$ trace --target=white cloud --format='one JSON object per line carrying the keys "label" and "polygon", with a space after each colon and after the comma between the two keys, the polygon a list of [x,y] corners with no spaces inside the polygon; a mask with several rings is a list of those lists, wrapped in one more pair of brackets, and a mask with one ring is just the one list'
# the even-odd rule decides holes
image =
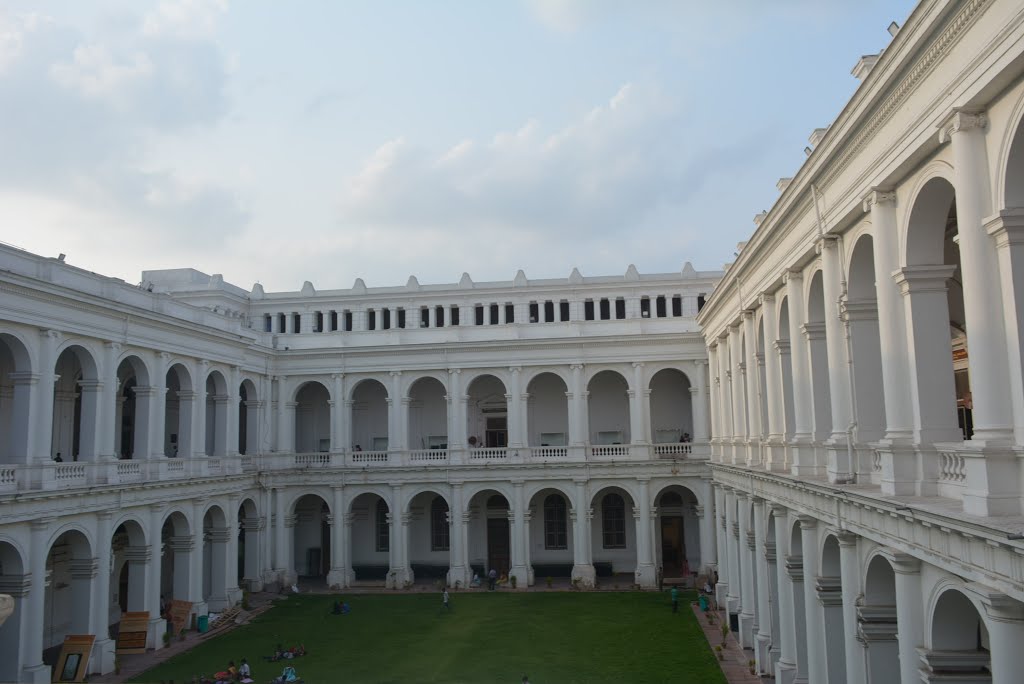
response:
{"label": "white cloud", "polygon": [[171,37],[189,39],[210,37],[214,33],[220,18],[228,9],[228,0],[164,0],[144,18],[142,30],[144,35],[149,36]]}
{"label": "white cloud", "polygon": [[20,14],[9,14],[0,10],[0,76],[21,58],[26,37],[42,25],[50,21],[48,17],[36,13]]}
{"label": "white cloud", "polygon": [[105,45],[96,44],[80,45],[75,49],[72,61],[58,63],[51,66],[50,75],[59,84],[65,87],[74,89],[88,97],[103,97],[116,95],[124,88],[132,86],[135,82],[147,79],[153,75],[153,64],[147,55],[141,52],[136,52],[126,59],[117,61]]}

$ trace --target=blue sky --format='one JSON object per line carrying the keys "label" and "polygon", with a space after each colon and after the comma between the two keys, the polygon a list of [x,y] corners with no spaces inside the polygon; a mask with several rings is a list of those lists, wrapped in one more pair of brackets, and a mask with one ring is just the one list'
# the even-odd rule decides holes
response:
{"label": "blue sky", "polygon": [[258,280],[269,290],[297,290],[308,279],[319,289],[346,288],[359,276],[370,286],[402,285],[413,274],[423,283],[457,282],[464,270],[476,280],[510,280],[521,267],[530,278],[623,273],[631,262],[643,272],[677,272],[687,260],[699,269],[718,269],[753,230],[752,216],[775,202],[777,179],[797,172],[810,131],[831,122],[858,86],[850,71],[860,56],[886,47],[890,20],[903,23],[914,5],[907,0],[741,0],[697,1],[521,0],[478,2],[292,2],[208,0],[33,2],[13,0],[0,7],[0,240],[46,255],[66,252],[70,263],[137,283],[141,270],[192,266],[248,288]]}

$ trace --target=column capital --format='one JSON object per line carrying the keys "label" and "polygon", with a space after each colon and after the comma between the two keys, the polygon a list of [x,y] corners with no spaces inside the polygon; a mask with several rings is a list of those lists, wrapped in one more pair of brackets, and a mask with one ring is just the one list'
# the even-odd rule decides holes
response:
{"label": "column capital", "polygon": [[699,393],[701,388],[692,386],[688,388],[691,395],[695,395]]}
{"label": "column capital", "polygon": [[569,366],[570,370],[576,371],[580,371],[584,370],[584,365],[581,363],[571,363]]}
{"label": "column capital", "polygon": [[760,293],[757,298],[759,305],[763,306],[766,304],[770,304],[775,302],[775,297],[774,293],[769,293]]}
{"label": "column capital", "polygon": [[637,368],[641,368],[645,367],[645,363],[643,362],[632,362],[632,367],[636,369]]}
{"label": "column capital", "polygon": [[791,281],[795,283],[798,283],[802,281],[803,275],[802,269],[796,268],[788,268],[783,270],[781,277],[783,284],[787,284]]}
{"label": "column capital", "polygon": [[389,371],[389,376],[393,377],[399,377],[402,375],[402,371],[398,370],[391,370],[393,371]]}
{"label": "column capital", "polygon": [[795,519],[799,524],[802,530],[810,530],[815,529],[819,521],[815,518],[811,516],[802,514],[798,514]]}
{"label": "column capital", "polygon": [[935,265],[933,266],[908,266],[893,272],[892,277],[903,295],[920,292],[938,292],[945,293],[948,289],[948,281],[953,275],[956,269],[956,265]]}
{"label": "column capital", "polygon": [[332,373],[331,376],[330,376],[332,380],[337,380],[342,379],[345,377],[345,373],[341,372],[337,372],[339,373]]}
{"label": "column capital", "polygon": [[964,586],[964,590],[978,599],[984,608],[987,615],[994,620],[1002,622],[1019,621],[1024,621],[1024,603],[1000,592],[996,591],[977,583],[971,582]]}
{"label": "column capital", "polygon": [[749,308],[745,308],[740,313],[743,320],[746,321],[748,320],[753,321],[755,313],[754,309]]}
{"label": "column capital", "polygon": [[887,559],[895,572],[898,574],[916,574],[920,572],[921,561],[913,556],[906,554],[890,548],[883,548],[880,554]]}
{"label": "column capital", "polygon": [[870,189],[862,198],[862,208],[865,213],[870,212],[873,206],[895,206],[897,198],[895,192],[891,189],[886,189],[876,186]]}
{"label": "column capital", "polygon": [[832,532],[837,539],[840,547],[855,547],[859,536],[848,530],[837,530]]}
{"label": "column capital", "polygon": [[937,126],[939,130],[939,143],[943,144],[951,139],[954,134],[961,132],[965,132],[976,129],[984,130],[988,125],[988,117],[984,111],[966,108],[953,108],[951,112],[943,122]]}
{"label": "column capital", "polygon": [[519,373],[523,370],[521,366],[510,366],[508,369],[510,373],[514,375]]}
{"label": "column capital", "polygon": [[450,375],[457,375],[461,374],[462,370],[461,368],[448,368],[447,371]]}
{"label": "column capital", "polygon": [[780,504],[775,503],[771,503],[769,506],[769,511],[771,515],[777,518],[781,518],[787,516],[789,511],[786,507]]}
{"label": "column capital", "polygon": [[[43,328],[39,330],[39,336],[45,340],[59,340],[62,336],[60,332],[56,330]],[[117,344],[117,343],[106,343],[109,344]],[[118,349],[121,346],[118,344]]]}

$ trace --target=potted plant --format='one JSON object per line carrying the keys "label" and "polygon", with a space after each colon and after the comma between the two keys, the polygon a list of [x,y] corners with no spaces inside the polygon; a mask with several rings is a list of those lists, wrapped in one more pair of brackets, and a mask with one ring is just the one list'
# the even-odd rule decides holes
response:
{"label": "potted plant", "polygon": [[750,673],[752,675],[756,675],[756,661],[752,659],[748,660],[748,664]]}
{"label": "potted plant", "polygon": [[517,578],[515,575],[511,575],[509,579],[512,590],[517,588]]}
{"label": "potted plant", "polygon": [[546,585],[548,589],[552,588],[553,584],[553,578],[549,575],[546,579]]}
{"label": "potted plant", "polygon": [[179,633],[179,635],[180,641],[184,642],[186,639],[186,629],[182,628]]}
{"label": "potted plant", "polygon": [[170,646],[169,645],[171,641],[171,633],[166,631],[163,635],[163,641],[164,647]]}
{"label": "potted plant", "polygon": [[115,656],[114,661],[114,669],[115,675],[120,675],[121,671],[121,662],[119,657]]}
{"label": "potted plant", "polygon": [[716,654],[719,660],[722,661],[724,660],[724,655],[722,651],[722,646],[720,645],[716,645],[715,648]]}

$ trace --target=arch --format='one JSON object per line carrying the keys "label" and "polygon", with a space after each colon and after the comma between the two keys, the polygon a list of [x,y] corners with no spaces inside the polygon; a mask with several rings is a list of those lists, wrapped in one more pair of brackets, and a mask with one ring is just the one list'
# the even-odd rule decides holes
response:
{"label": "arch", "polygon": [[351,448],[369,451],[386,451],[389,446],[389,422],[391,398],[385,385],[378,378],[361,378],[352,388],[351,421],[352,430],[351,437]]}
{"label": "arch", "polygon": [[0,659],[0,681],[17,681],[22,674],[20,658],[23,617],[23,610],[27,603],[27,592],[24,596],[16,593],[15,589],[25,583],[25,555],[20,547],[11,539],[5,536],[0,538],[0,580],[14,597],[14,611],[0,627],[0,651],[6,655]]}
{"label": "arch", "polygon": [[521,378],[524,387],[529,388],[530,384],[538,377],[545,374],[551,374],[557,376],[567,388],[571,383],[571,376],[568,370],[561,366],[530,366],[523,369]]}
{"label": "arch", "polygon": [[1024,207],[1024,97],[1020,97],[1011,112],[1007,134],[1001,143],[994,190],[996,194],[993,206],[1004,209],[1012,209]]}
{"label": "arch", "polygon": [[332,401],[329,389],[321,382],[314,380],[307,380],[298,385],[292,395],[295,406],[294,419],[293,447],[296,453],[313,453],[330,451],[331,443],[331,418],[330,405]]}
{"label": "arch", "polygon": [[577,502],[574,492],[574,488],[569,482],[549,481],[536,481],[524,486],[524,498],[527,503],[528,508],[534,508],[534,500],[539,494],[546,493],[556,492],[564,496],[570,506],[575,507],[587,504],[587,502]]}
{"label": "arch", "polygon": [[147,361],[143,358],[133,351],[124,351],[118,359],[118,375],[121,376],[122,369],[135,375],[140,386],[150,386],[152,375]]}
{"label": "arch", "polygon": [[169,364],[164,381],[166,392],[164,423],[163,453],[169,457],[191,457],[193,453],[192,436],[192,425],[195,397],[192,373],[182,361],[175,361]]}
{"label": "arch", "polygon": [[466,406],[466,425],[467,443],[470,447],[503,448],[508,445],[508,424],[507,385],[498,374],[483,372],[474,377],[467,383],[466,392],[468,399]]}
{"label": "arch", "polygon": [[378,385],[383,391],[385,398],[389,398],[390,394],[385,381],[375,376],[369,376],[356,379],[349,389],[349,394],[348,399],[352,401],[357,400],[356,396],[360,389],[372,385]]}
{"label": "arch", "polygon": [[568,385],[564,377],[556,371],[541,371],[534,373],[525,386],[529,397],[527,409],[528,441],[532,445],[555,447],[567,446],[569,442],[569,418]]}
{"label": "arch", "polygon": [[952,171],[946,164],[936,165],[931,166],[931,173],[925,172],[913,191],[909,204],[911,211],[906,215],[901,260],[903,266],[931,265],[944,263],[943,236],[951,211],[955,211],[955,192]]}
{"label": "arch", "polygon": [[430,495],[442,498],[449,507],[451,504],[448,494],[442,491],[442,487],[435,485],[424,485],[403,496],[400,506],[400,510],[405,513],[411,512],[413,500],[423,495]]}
{"label": "arch", "polygon": [[28,381],[31,377],[32,361],[27,347],[21,339],[12,333],[0,333],[0,388],[11,397],[9,401],[0,402],[0,435],[4,435],[4,439],[0,440],[0,463],[27,463],[30,459],[28,442],[29,438],[29,422],[32,400],[32,388]]}
{"label": "arch", "polygon": [[499,483],[488,483],[475,491],[471,496],[467,496],[467,503],[471,514],[468,527],[468,558],[478,560],[472,569],[485,577],[493,568],[497,575],[506,575],[512,568],[512,543],[510,525],[511,502],[515,500],[503,487],[492,486]]}
{"label": "arch", "polygon": [[[833,432],[831,405],[831,391],[829,373],[830,360],[828,355],[825,326],[825,307],[823,287],[823,272],[819,267],[810,277],[807,292],[807,323],[805,327],[810,364],[810,379],[809,386],[812,395],[811,399],[814,440],[821,442],[827,440]],[[795,343],[803,343],[802,339]]]}
{"label": "arch", "polygon": [[628,390],[634,389],[630,377],[632,373],[623,373],[621,365],[605,364],[593,364],[585,366],[584,379],[585,386],[589,389],[593,381],[597,376],[609,373],[619,376],[625,383]]}
{"label": "arch", "polygon": [[874,266],[874,238],[868,233],[862,233],[853,244],[849,259],[848,274],[848,299],[845,306],[849,329],[851,358],[854,370],[852,377],[855,406],[857,442],[862,443],[878,441],[884,437],[886,426],[885,401],[882,371],[881,344],[875,282],[876,278]]}
{"label": "arch", "polygon": [[331,567],[331,529],[330,525],[331,511],[330,505],[325,497],[315,493],[304,492],[294,499],[292,506],[295,522],[291,533],[292,563],[296,570],[296,574],[301,577],[325,578]]}
{"label": "arch", "polygon": [[227,455],[227,438],[228,428],[227,421],[229,396],[228,391],[228,385],[223,374],[218,369],[211,369],[207,375],[205,382],[206,389],[205,394],[206,403],[205,412],[205,444],[204,453],[216,457],[222,457]]}
{"label": "arch", "polygon": [[[988,628],[981,609],[974,599],[965,593],[959,584],[951,581],[942,581],[936,588],[927,607],[927,631],[926,642],[931,648],[921,656],[929,669],[937,675],[947,674],[962,677],[970,675],[970,681],[991,681],[994,677]],[[933,654],[940,654],[939,658],[933,658]],[[955,661],[951,663],[951,656],[955,656]]]}
{"label": "arch", "polygon": [[647,386],[650,391],[650,432],[653,443],[675,443],[692,441],[694,430],[693,410],[691,392],[691,384],[688,376],[683,372],[675,368],[663,368],[652,375]]}
{"label": "arch", "polygon": [[125,352],[120,358],[117,368],[118,396],[120,400],[116,405],[112,429],[115,440],[115,452],[120,459],[145,458],[149,456],[149,434],[152,394],[149,368],[144,360],[132,352]]}
{"label": "arch", "polygon": [[258,451],[259,437],[259,426],[260,418],[259,411],[260,401],[255,383],[250,378],[243,378],[238,387],[238,449],[240,455],[246,455]]}
{"label": "arch", "polygon": [[589,428],[591,433],[588,437],[591,444],[602,445],[629,444],[633,438],[630,432],[631,420],[631,409],[629,396],[630,388],[628,380],[616,370],[607,369],[596,372],[587,383],[588,398],[587,403]]}
{"label": "arch", "polygon": [[[45,585],[44,612],[36,628],[42,630],[44,650],[62,643],[66,634],[80,634],[89,633],[91,598],[91,578],[80,572],[78,567],[91,563],[94,556],[95,543],[81,525],[67,524],[55,531],[49,542],[45,570],[49,571],[49,582]],[[45,569],[32,569],[34,574]]]}
{"label": "arch", "polygon": [[[70,342],[65,345],[56,357],[53,372],[58,376],[54,386],[52,424],[52,430],[49,436],[44,438],[39,450],[53,458],[60,454],[62,460],[95,460],[101,448],[101,434],[107,431],[100,424],[100,410],[98,366],[90,349],[83,344]],[[108,427],[113,431],[117,424]]]}
{"label": "arch", "polygon": [[351,567],[355,580],[382,580],[389,581],[389,572],[391,568],[390,501],[391,492],[384,487],[364,486],[354,489],[349,505],[349,512],[352,521],[351,532],[348,542]]}
{"label": "arch", "polygon": [[444,394],[447,395],[448,391],[448,378],[446,373],[439,371],[431,371],[417,371],[416,375],[408,379],[404,393],[406,396],[410,396],[414,387],[422,381],[436,380],[441,386]]}
{"label": "arch", "polygon": [[403,506],[403,511],[408,513],[408,536],[406,540],[409,558],[409,565],[413,576],[422,579],[448,581],[451,564],[451,541],[450,504],[447,497],[438,491],[438,487],[425,487],[408,497]]}
{"label": "arch", "polygon": [[237,512],[238,530],[237,528],[238,554],[236,576],[238,586],[253,591],[262,590],[263,584],[260,577],[259,558],[259,532],[262,526],[258,507],[254,498],[247,496],[240,501]]}
{"label": "arch", "polygon": [[696,514],[699,498],[694,490],[682,484],[676,483],[667,483],[656,490],[652,499],[657,512],[657,518],[655,530],[655,563],[662,568],[663,578],[688,578],[703,566],[703,560],[700,553],[701,545],[700,521]]}
{"label": "arch", "polygon": [[449,441],[448,430],[448,405],[445,384],[431,374],[417,378],[411,384],[408,391],[409,403],[406,413],[407,427],[407,446],[411,449],[447,449]]}
{"label": "arch", "polygon": [[559,492],[552,492],[544,497],[542,506],[543,510],[543,525],[544,529],[543,540],[545,550],[569,550],[568,523],[568,506],[567,499]]}
{"label": "arch", "polygon": [[92,345],[85,341],[69,338],[62,341],[58,346],[56,352],[57,366],[62,356],[69,354],[75,358],[80,366],[83,378],[90,380],[99,380],[98,364],[96,360],[99,356],[98,352],[92,348]]}

